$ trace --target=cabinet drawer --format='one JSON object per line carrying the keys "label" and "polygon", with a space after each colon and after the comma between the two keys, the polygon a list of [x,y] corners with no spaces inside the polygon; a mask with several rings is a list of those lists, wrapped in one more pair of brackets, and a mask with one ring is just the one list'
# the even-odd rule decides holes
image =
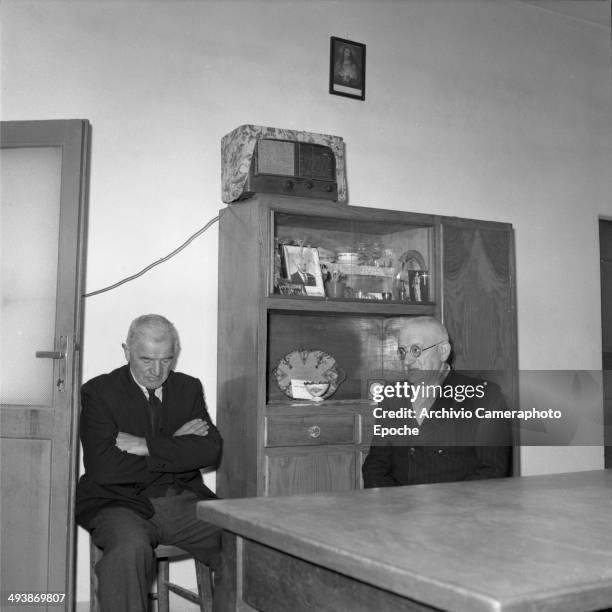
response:
{"label": "cabinet drawer", "polygon": [[358,482],[356,464],[359,455],[350,446],[344,450],[336,446],[329,446],[309,447],[304,446],[290,449],[270,449],[265,457],[265,485],[264,494],[271,496],[318,493],[328,491],[348,491],[356,488]]}
{"label": "cabinet drawer", "polygon": [[344,444],[355,443],[355,415],[351,414],[325,415],[291,416],[285,415],[266,416],[266,443],[266,447],[300,445]]}

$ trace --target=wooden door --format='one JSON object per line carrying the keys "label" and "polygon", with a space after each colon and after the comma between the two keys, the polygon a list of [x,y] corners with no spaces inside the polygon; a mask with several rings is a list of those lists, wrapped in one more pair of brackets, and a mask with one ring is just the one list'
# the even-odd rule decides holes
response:
{"label": "wooden door", "polygon": [[[75,530],[73,513],[78,451],[78,400],[84,259],[84,234],[86,221],[87,173],[90,128],[86,120],[64,121],[2,122],[1,130],[2,281],[0,403],[1,444],[1,558],[2,610],[23,609],[7,602],[10,593],[57,593],[66,610],[73,608]],[[46,605],[30,605],[27,609],[46,610]],[[47,609],[60,609],[56,604]]]}

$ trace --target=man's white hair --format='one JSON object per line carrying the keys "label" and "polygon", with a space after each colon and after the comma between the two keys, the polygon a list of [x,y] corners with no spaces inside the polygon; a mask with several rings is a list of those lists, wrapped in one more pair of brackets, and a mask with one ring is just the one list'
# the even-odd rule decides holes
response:
{"label": "man's white hair", "polygon": [[166,318],[160,315],[154,314],[142,315],[133,320],[128,331],[126,342],[128,348],[132,346],[135,342],[137,337],[145,331],[150,332],[156,341],[161,341],[169,335],[173,338],[174,346],[175,350],[181,349],[177,330],[173,324]]}

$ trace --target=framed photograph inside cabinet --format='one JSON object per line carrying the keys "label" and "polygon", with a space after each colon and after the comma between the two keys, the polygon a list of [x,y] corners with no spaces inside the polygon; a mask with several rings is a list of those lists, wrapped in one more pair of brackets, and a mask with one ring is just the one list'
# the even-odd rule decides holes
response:
{"label": "framed photograph inside cabinet", "polygon": [[306,295],[311,296],[325,296],[323,281],[317,249],[312,247],[306,247],[290,245],[283,245],[283,258],[285,273],[287,278],[292,285],[303,286]]}
{"label": "framed photograph inside cabinet", "polygon": [[330,65],[329,92],[333,94],[363,100],[365,99],[365,71],[366,45],[364,44],[335,37],[331,37],[330,48]]}

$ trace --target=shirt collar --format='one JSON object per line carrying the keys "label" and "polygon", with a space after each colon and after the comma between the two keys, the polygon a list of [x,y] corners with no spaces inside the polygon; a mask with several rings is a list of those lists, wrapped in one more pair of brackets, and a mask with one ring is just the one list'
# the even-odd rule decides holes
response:
{"label": "shirt collar", "polygon": [[[137,381],[130,367],[130,373],[132,377],[132,378],[137,385],[142,391],[148,400],[149,396],[148,389]],[[163,394],[163,387],[161,386],[155,389],[155,395],[161,400],[162,400]]]}

